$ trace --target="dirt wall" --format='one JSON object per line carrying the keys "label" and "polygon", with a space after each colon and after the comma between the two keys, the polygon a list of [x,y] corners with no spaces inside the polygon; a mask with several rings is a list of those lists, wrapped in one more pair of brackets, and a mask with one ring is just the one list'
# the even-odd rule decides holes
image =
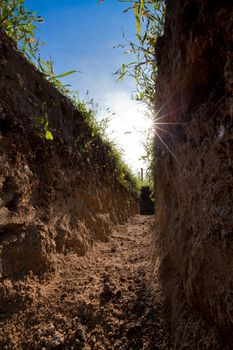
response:
{"label": "dirt wall", "polygon": [[[82,256],[94,241],[107,240],[113,225],[126,221],[129,216],[137,211],[137,202],[133,186],[124,188],[117,174],[117,163],[109,147],[97,134],[93,135],[93,131],[83,115],[72,104],[69,100],[60,93],[31,65],[22,57],[8,38],[0,31],[0,198],[0,275],[1,281],[0,300],[6,307],[7,289],[5,280],[19,280],[34,274],[40,276],[56,270],[56,260],[61,258],[59,254],[77,253]],[[52,133],[54,140],[46,140],[45,136],[46,130]]]}
{"label": "dirt wall", "polygon": [[233,45],[232,37],[233,29],[233,10],[232,1],[185,0],[177,1],[167,1],[167,11],[164,37],[158,40],[156,51],[159,67],[156,101],[156,123],[172,123],[158,125],[166,131],[156,130],[167,146],[157,137],[155,142],[157,162],[156,169],[156,176],[158,224],[158,232],[155,236],[156,249],[159,249],[161,262],[160,273],[167,304],[167,312],[169,316],[176,349],[232,349],[233,339],[233,217],[232,213],[233,163]]}

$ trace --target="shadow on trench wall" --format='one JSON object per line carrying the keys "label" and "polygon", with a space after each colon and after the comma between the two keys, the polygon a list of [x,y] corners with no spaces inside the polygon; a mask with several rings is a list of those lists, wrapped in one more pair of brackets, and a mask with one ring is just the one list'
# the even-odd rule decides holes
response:
{"label": "shadow on trench wall", "polygon": [[154,215],[155,213],[154,203],[152,199],[152,194],[151,190],[149,186],[142,186],[141,189],[140,199],[139,203],[140,207],[140,214],[143,215]]}

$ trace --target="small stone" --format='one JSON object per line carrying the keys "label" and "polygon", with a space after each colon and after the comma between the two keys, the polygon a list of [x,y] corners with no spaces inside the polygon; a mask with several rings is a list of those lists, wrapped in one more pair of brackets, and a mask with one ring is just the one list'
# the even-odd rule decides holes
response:
{"label": "small stone", "polygon": [[59,313],[58,313],[55,318],[57,319],[55,320],[59,320],[57,321],[62,320],[64,319],[62,315]]}
{"label": "small stone", "polygon": [[96,342],[96,337],[94,336],[93,335],[89,341],[91,344],[95,344]]}
{"label": "small stone", "polygon": [[109,332],[108,335],[109,338],[112,338],[113,336],[113,332]]}
{"label": "small stone", "polygon": [[78,328],[75,333],[76,340],[77,340],[81,343],[83,344],[85,341],[85,336],[81,328]]}
{"label": "small stone", "polygon": [[55,330],[55,327],[53,323],[50,323],[47,328],[46,331],[48,334],[53,334]]}
{"label": "small stone", "polygon": [[116,251],[116,247],[114,245],[111,249],[111,253],[115,253]]}
{"label": "small stone", "polygon": [[51,340],[51,341],[48,342],[47,345],[49,348],[53,349],[57,347],[64,342],[64,335],[58,332],[56,332]]}

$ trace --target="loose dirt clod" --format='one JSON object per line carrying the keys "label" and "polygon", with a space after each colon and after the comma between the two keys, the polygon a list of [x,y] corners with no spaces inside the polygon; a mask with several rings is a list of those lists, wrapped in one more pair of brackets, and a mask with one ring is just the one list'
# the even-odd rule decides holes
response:
{"label": "loose dirt clod", "polygon": [[153,221],[153,217],[136,216],[127,224],[116,229],[108,243],[98,243],[83,258],[71,253],[60,260],[58,270],[55,276],[49,281],[28,280],[25,284],[30,283],[37,291],[37,295],[30,304],[12,314],[7,313],[1,315],[0,332],[0,349],[82,349],[125,350],[129,349],[140,350],[172,349],[167,328],[163,318],[160,290],[155,276],[152,283],[151,257],[149,253],[151,241],[151,228]]}

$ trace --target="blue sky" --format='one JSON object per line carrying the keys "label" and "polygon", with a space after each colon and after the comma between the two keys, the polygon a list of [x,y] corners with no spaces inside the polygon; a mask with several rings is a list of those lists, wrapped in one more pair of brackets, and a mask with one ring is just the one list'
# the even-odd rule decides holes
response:
{"label": "blue sky", "polygon": [[31,10],[36,11],[43,17],[44,23],[38,27],[41,40],[47,42],[42,52],[42,58],[52,57],[55,63],[55,70],[57,74],[75,69],[82,72],[68,77],[62,81],[72,85],[73,89],[79,91],[82,98],[89,90],[89,96],[94,98],[101,107],[98,118],[106,117],[106,109],[109,108],[111,112],[115,113],[109,126],[109,132],[116,141],[125,152],[124,158],[135,171],[144,165],[139,159],[143,152],[143,148],[141,144],[143,136],[142,130],[150,127],[150,122],[143,115],[143,108],[131,99],[134,88],[134,81],[128,78],[122,82],[116,82],[117,77],[112,74],[125,62],[132,60],[128,55],[124,55],[122,50],[112,48],[120,43],[125,44],[122,35],[123,30],[127,38],[134,39],[135,27],[135,20],[132,12],[122,13],[128,7],[128,3],[123,3],[116,0],[107,0],[97,6],[97,0],[27,0],[26,3]]}

